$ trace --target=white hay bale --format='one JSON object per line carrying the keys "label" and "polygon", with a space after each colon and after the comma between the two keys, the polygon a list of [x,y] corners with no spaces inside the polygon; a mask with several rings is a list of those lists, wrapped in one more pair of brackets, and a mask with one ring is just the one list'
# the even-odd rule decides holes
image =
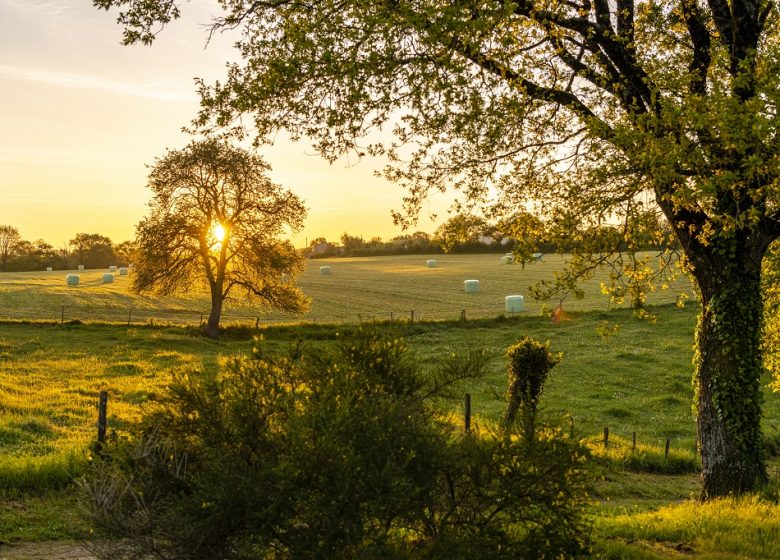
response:
{"label": "white hay bale", "polygon": [[48,272],[52,272],[53,270],[53,268],[51,267],[47,267],[46,270]]}
{"label": "white hay bale", "polygon": [[524,311],[524,296],[520,295],[510,295],[505,297],[505,313],[516,313]]}
{"label": "white hay bale", "polygon": [[319,270],[321,275],[330,275],[331,273],[331,267],[329,266],[321,266]]}
{"label": "white hay bale", "polygon": [[110,273],[104,273],[102,276],[102,283],[106,284],[107,283],[113,283],[114,279],[114,275]]}
{"label": "white hay bale", "polygon": [[430,259],[426,261],[426,263],[428,268],[436,268],[437,266],[437,261],[434,259]]}
{"label": "white hay bale", "polygon": [[76,286],[79,284],[80,280],[80,276],[75,274],[68,274],[66,277],[66,285],[69,286]]}
{"label": "white hay bale", "polygon": [[119,275],[121,276],[128,275],[128,268],[126,267],[122,267],[120,268],[119,269]]}
{"label": "white hay bale", "polygon": [[464,280],[464,288],[466,293],[477,293],[480,291],[479,284],[479,280],[474,279]]}
{"label": "white hay bale", "polygon": [[78,265],[78,269],[79,271],[83,271],[84,269],[84,265]]}
{"label": "white hay bale", "polygon": [[117,266],[113,265],[110,265],[109,268],[109,272],[113,273],[117,271]]}
{"label": "white hay bale", "polygon": [[503,264],[513,264],[514,262],[514,257],[511,255],[505,255],[500,258],[500,262]]}

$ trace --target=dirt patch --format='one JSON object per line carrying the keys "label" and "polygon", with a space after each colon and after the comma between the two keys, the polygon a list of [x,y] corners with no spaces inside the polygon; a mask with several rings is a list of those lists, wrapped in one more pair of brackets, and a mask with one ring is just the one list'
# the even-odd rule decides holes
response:
{"label": "dirt patch", "polygon": [[25,543],[10,545],[0,545],[0,560],[96,560],[96,557],[88,552],[83,546],[78,543],[70,542],[44,542],[42,543]]}

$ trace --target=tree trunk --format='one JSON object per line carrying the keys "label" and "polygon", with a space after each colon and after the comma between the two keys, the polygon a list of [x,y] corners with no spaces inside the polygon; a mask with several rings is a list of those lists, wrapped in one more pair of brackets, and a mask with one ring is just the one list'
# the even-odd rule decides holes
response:
{"label": "tree trunk", "polygon": [[212,306],[204,332],[206,336],[213,338],[217,338],[219,333],[219,326],[224,298],[220,292],[216,294],[212,293]]}
{"label": "tree trunk", "polygon": [[746,251],[742,255],[738,250],[733,254],[716,259],[710,253],[708,260],[697,260],[694,272],[701,290],[702,308],[697,329],[694,380],[696,391],[698,441],[702,462],[702,499],[750,491],[766,479],[761,428],[761,402],[760,379],[762,372],[760,345],[762,317],[762,299],[760,287],[760,251]]}

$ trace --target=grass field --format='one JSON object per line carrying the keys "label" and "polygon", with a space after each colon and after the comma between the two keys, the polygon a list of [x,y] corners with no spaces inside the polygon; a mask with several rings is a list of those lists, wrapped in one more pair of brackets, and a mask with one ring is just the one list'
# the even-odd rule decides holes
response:
{"label": "grass field", "polygon": [[[568,428],[571,417],[576,434],[589,440],[593,453],[593,511],[597,558],[771,558],[780,547],[780,506],[753,499],[702,506],[688,500],[698,492],[690,382],[695,303],[682,308],[666,305],[652,309],[659,320],[654,324],[633,317],[628,309],[607,311],[596,282],[588,285],[585,300],[564,303],[570,318],[555,324],[532,302],[527,314],[501,319],[503,295],[517,293],[561,264],[552,261],[523,268],[499,264],[496,255],[481,256],[439,256],[439,269],[425,269],[425,257],[312,261],[300,284],[315,301],[307,324],[275,325],[233,327],[218,342],[202,338],[193,327],[149,325],[139,311],[146,308],[156,321],[198,322],[187,318],[205,301],[196,297],[163,299],[139,298],[128,293],[124,276],[111,285],[99,285],[99,271],[86,271],[79,289],[65,288],[62,273],[11,274],[0,277],[0,318],[48,318],[50,322],[22,321],[0,322],[0,497],[0,542],[86,537],[88,529],[78,512],[73,479],[86,468],[89,446],[95,437],[98,392],[109,391],[109,430],[119,432],[159,396],[175,372],[198,371],[207,376],[216,372],[223,357],[251,351],[253,335],[262,334],[266,345],[278,348],[302,338],[313,346],[334,344],[338,336],[358,327],[355,321],[376,319],[376,327],[403,336],[422,363],[431,365],[439,356],[473,347],[485,348],[489,358],[487,377],[459,389],[471,393],[476,425],[493,422],[503,414],[506,377],[504,355],[506,347],[524,335],[551,342],[552,350],[564,352],[564,360],[553,369],[542,400],[545,417]],[[780,396],[765,389],[764,428],[767,437],[780,442]],[[66,305],[68,319],[117,321],[113,324],[58,324],[61,305]],[[472,297],[462,293],[462,279],[479,277],[484,291]],[[411,308],[424,319],[441,317],[454,320],[409,323]],[[144,323],[124,325],[130,304]],[[462,413],[460,400],[441,404],[457,418]],[[603,427],[610,428],[610,446],[605,451],[602,440]],[[318,276],[319,265],[331,265],[332,277]],[[665,439],[672,441],[669,459],[662,456]],[[674,300],[673,294],[659,293],[654,301]],[[632,431],[637,433],[637,451],[630,450]],[[468,322],[457,321],[461,309],[467,309]],[[776,502],[777,490],[768,493]],[[396,321],[388,322],[390,309]]]}
{"label": "grass field", "polygon": [[[538,314],[544,304],[528,299],[528,287],[544,279],[550,280],[563,266],[563,256],[547,255],[542,262],[523,266],[500,264],[498,254],[482,255],[436,255],[437,268],[427,268],[425,255],[361,258],[317,259],[307,261],[305,271],[299,281],[300,287],[313,301],[310,311],[303,317],[263,310],[237,301],[229,302],[224,314],[225,322],[287,322],[308,321],[331,322],[353,322],[370,319],[409,318],[414,310],[416,319],[456,319],[464,309],[469,318],[494,317],[504,312],[504,296],[516,294],[525,295],[527,314]],[[151,320],[184,324],[197,324],[210,305],[206,295],[197,293],[176,297],[158,297],[138,296],[129,292],[131,277],[117,275],[112,284],[102,284],[103,270],[89,270],[81,273],[81,284],[75,288],[65,286],[65,271],[17,273],[0,273],[0,319],[83,320],[142,323]],[[599,283],[605,279],[606,272],[602,272],[584,285],[585,297],[581,300],[570,299],[563,303],[571,311],[606,309],[609,301],[600,293]],[[675,303],[676,291],[666,290],[650,294],[649,304]],[[466,279],[480,279],[480,293],[465,294],[463,283]],[[677,290],[690,292],[689,282],[682,277],[673,287]],[[331,266],[331,276],[320,276],[319,266]],[[546,303],[548,308],[557,305],[558,301]]]}

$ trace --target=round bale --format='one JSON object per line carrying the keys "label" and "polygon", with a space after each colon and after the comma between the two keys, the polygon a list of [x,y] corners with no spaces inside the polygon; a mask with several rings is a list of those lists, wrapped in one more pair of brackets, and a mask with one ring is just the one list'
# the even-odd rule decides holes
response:
{"label": "round bale", "polygon": [[510,295],[505,297],[505,312],[510,313],[516,313],[524,311],[524,296],[520,295]]}
{"label": "round bale", "polygon": [[119,275],[122,276],[123,276],[128,274],[128,268],[126,267],[120,267],[119,270]]}
{"label": "round bale", "polygon": [[466,293],[477,293],[480,291],[479,284],[479,280],[474,279],[464,280],[464,288]]}
{"label": "round bale", "polygon": [[84,269],[84,265],[78,265],[78,269],[79,271],[83,271]]}
{"label": "round bale", "polygon": [[434,259],[430,259],[426,261],[426,263],[428,268],[436,268],[437,266],[437,261]]}
{"label": "round bale", "polygon": [[75,274],[68,274],[66,277],[66,285],[69,286],[76,286],[78,285],[80,280],[80,276]]}
{"label": "round bale", "polygon": [[104,284],[109,283],[113,283],[114,279],[114,275],[110,273],[104,273],[102,276],[102,283]]}
{"label": "round bale", "polygon": [[321,275],[330,275],[331,273],[331,267],[329,266],[321,266],[319,270]]}
{"label": "round bale", "polygon": [[47,272],[51,272],[53,271],[53,267],[47,267],[46,270]]}
{"label": "round bale", "polygon": [[109,268],[109,272],[113,273],[117,271],[117,266],[113,265],[110,265]]}

